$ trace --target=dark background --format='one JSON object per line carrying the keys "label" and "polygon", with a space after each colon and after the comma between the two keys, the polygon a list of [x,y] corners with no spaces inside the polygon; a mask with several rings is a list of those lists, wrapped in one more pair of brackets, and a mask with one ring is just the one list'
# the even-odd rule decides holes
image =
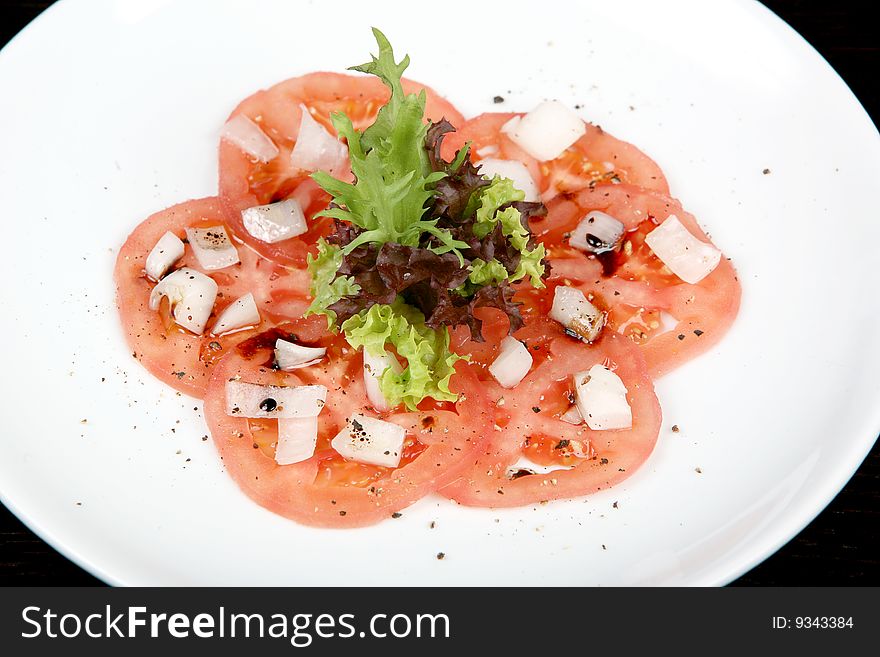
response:
{"label": "dark background", "polygon": [[[880,493],[880,448],[878,443],[846,487],[820,516],[780,551],[736,581],[733,585],[877,585],[880,581],[880,536],[878,532]],[[765,3],[799,32],[826,58],[848,84],[876,122],[880,112],[878,73],[880,69],[880,28],[873,17],[877,0],[849,0],[836,2],[796,0],[772,0]],[[85,585],[101,583],[67,560],[33,534],[4,507],[0,505],[0,583],[11,585]],[[0,0],[0,44],[4,44],[40,12],[52,3],[22,0]]]}

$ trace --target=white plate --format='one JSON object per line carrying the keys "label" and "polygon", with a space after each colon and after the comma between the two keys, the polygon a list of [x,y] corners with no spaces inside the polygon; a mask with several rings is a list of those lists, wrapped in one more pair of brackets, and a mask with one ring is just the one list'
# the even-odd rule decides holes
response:
{"label": "white plate", "polygon": [[[444,1],[439,35],[414,3],[334,2],[332,17],[325,3],[262,1],[62,0],[16,38],[0,55],[0,191],[5,249],[0,265],[3,439],[0,443],[0,486],[3,501],[50,543],[101,578],[122,584],[721,584],[737,576],[777,549],[821,510],[852,474],[880,431],[880,344],[877,340],[880,224],[875,216],[880,150],[877,131],[843,82],[799,36],[758,3],[736,1],[543,3]],[[527,110],[542,98],[557,98],[659,160],[674,190],[737,265],[743,284],[742,314],[721,346],[658,383],[666,421],[656,451],[642,469],[623,485],[588,498],[516,510],[465,509],[434,497],[375,527],[348,531],[316,530],[285,521],[251,503],[224,474],[196,404],[151,379],[127,353],[115,315],[111,275],[116,249],[139,220],[166,205],[215,193],[217,131],[235,103],[258,88],[314,69],[337,70],[362,61],[373,48],[368,25],[381,26],[400,52],[413,55],[411,75],[443,92],[467,115],[495,109],[493,95],[505,96],[504,109]],[[355,554],[371,554],[369,568]]]}

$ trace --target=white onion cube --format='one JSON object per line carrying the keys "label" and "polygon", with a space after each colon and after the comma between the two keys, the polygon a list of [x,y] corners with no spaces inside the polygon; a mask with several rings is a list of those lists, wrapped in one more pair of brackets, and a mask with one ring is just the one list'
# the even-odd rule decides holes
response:
{"label": "white onion cube", "polygon": [[721,252],[712,245],[700,240],[690,233],[675,215],[670,215],[665,221],[646,236],[645,241],[661,261],[677,276],[688,283],[695,284],[704,278],[716,268],[721,258]]}
{"label": "white onion cube", "polygon": [[324,357],[326,353],[326,348],[320,347],[307,347],[281,339],[277,339],[275,346],[275,362],[279,369],[285,371],[289,371],[306,367],[320,362]]}
{"label": "white onion cube", "polygon": [[243,328],[257,326],[261,321],[261,317],[253,295],[251,292],[236,300],[222,311],[216,321],[212,329],[213,335],[220,335]]}
{"label": "white onion cube", "polygon": [[308,109],[304,105],[300,105],[301,111],[301,118],[298,136],[291,154],[291,164],[296,168],[308,171],[323,171],[333,174],[337,174],[344,168],[348,154],[347,146],[332,135],[312,117]]}
{"label": "white onion cube", "polygon": [[345,426],[331,441],[332,448],[347,459],[363,463],[387,467],[397,467],[400,461],[405,437],[405,429],[399,425],[361,415],[356,415],[349,419]]}
{"label": "white onion cube", "polygon": [[574,375],[575,390],[577,407],[589,427],[594,430],[628,429],[632,427],[632,412],[626,397],[628,391],[619,376],[603,365],[598,364],[591,367],[588,371],[580,372]]}
{"label": "white onion cube", "polygon": [[625,225],[615,218],[605,213],[598,211],[592,211],[583,218],[569,237],[569,244],[573,247],[589,253],[603,253],[614,249],[622,238],[625,232]]}
{"label": "white onion cube", "polygon": [[577,404],[572,404],[560,417],[559,419],[569,424],[575,425],[579,425],[583,424],[583,418],[578,408]]}
{"label": "white onion cube", "polygon": [[233,380],[226,383],[226,411],[228,415],[249,418],[297,418],[318,416],[326,403],[327,389],[324,385],[279,386],[262,385]]}
{"label": "white onion cube", "polygon": [[589,342],[596,339],[604,326],[604,314],[591,303],[579,289],[561,285],[555,289],[553,302],[549,317],[563,325],[567,330],[572,332]]}
{"label": "white onion cube", "polygon": [[274,243],[300,235],[308,231],[308,226],[302,209],[299,202],[295,198],[266,205],[256,206],[244,209],[241,214],[244,227],[253,237],[267,243]]}
{"label": "white onion cube", "polygon": [[235,145],[247,154],[264,163],[271,161],[280,153],[276,145],[255,122],[243,114],[239,114],[228,121],[224,126],[221,132],[221,138],[226,140]]}
{"label": "white onion cube", "polygon": [[533,359],[527,347],[521,342],[508,335],[501,343],[501,347],[498,355],[489,367],[489,372],[503,388],[512,388],[519,384],[528,373],[533,363]]}
{"label": "white onion cube", "polygon": [[278,423],[278,439],[276,444],[275,461],[280,465],[288,465],[304,461],[312,457],[315,451],[318,431],[318,419],[316,415],[311,417],[279,418]]}
{"label": "white onion cube", "polygon": [[194,254],[200,265],[203,269],[210,271],[222,269],[238,263],[239,257],[237,250],[230,239],[223,225],[204,228],[191,227],[186,229],[187,237]]}
{"label": "white onion cube", "polygon": [[159,239],[147,257],[145,265],[145,271],[148,277],[157,281],[162,278],[175,262],[181,258],[184,254],[185,246],[182,240],[174,234],[168,231]]}
{"label": "white onion cube", "polygon": [[379,355],[374,355],[365,347],[363,357],[364,382],[367,396],[376,411],[383,412],[390,409],[390,405],[382,393],[380,383],[384,373],[389,367],[397,375],[404,370],[394,355],[384,351]]}
{"label": "white onion cube", "polygon": [[508,121],[502,128],[511,140],[531,156],[540,161],[545,161],[557,158],[586,132],[586,126],[582,119],[572,110],[558,101],[547,101],[540,104],[534,109],[517,120]]}
{"label": "white onion cube", "polygon": [[493,158],[487,158],[477,162],[480,167],[479,174],[491,178],[496,175],[510,179],[513,183],[515,188],[525,192],[525,201],[540,201],[540,193],[538,188],[527,167],[519,161]]}
{"label": "white onion cube", "polygon": [[212,312],[218,289],[217,283],[204,273],[188,268],[181,268],[163,278],[151,291],[149,305],[152,310],[158,310],[163,297],[168,299],[175,320],[177,324],[197,334],[203,333]]}

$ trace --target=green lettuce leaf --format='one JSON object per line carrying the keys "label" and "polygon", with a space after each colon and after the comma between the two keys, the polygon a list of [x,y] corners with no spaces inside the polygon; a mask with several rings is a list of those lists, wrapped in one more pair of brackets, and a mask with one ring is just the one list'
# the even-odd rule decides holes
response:
{"label": "green lettuce leaf", "polygon": [[532,249],[528,248],[531,234],[523,224],[521,212],[513,207],[504,207],[512,203],[524,200],[525,196],[524,192],[515,188],[511,180],[496,175],[489,186],[481,191],[480,198],[480,206],[477,210],[473,232],[476,237],[483,238],[500,223],[502,232],[512,246],[520,252],[521,260],[515,272],[510,276],[509,281],[514,282],[528,276],[533,286],[537,288],[545,287],[542,278],[545,266],[541,262],[546,254],[543,244]]}
{"label": "green lettuce leaf", "polygon": [[439,254],[453,252],[464,265],[460,250],[467,247],[465,243],[452,237],[449,231],[436,227],[437,219],[424,219],[435,194],[434,186],[447,174],[432,171],[424,145],[428,127],[423,120],[426,100],[425,93],[405,95],[401,82],[402,74],[409,64],[408,56],[396,64],[390,43],[380,31],[374,28],[373,32],[379,45],[379,55],[367,63],[352,69],[377,75],[391,91],[391,99],[379,110],[375,122],[362,133],[357,131],[348,117],[341,113],[332,114],[331,119],[339,135],[347,140],[352,171],[357,179],[354,183],[343,182],[324,172],[315,172],[312,177],[323,189],[333,196],[335,206],[325,211],[322,215],[350,222],[364,230],[357,238],[344,247],[343,253],[347,254],[363,244],[394,242],[407,246],[418,246],[424,234],[432,235],[439,244],[430,249]]}
{"label": "green lettuce leaf", "polygon": [[398,298],[392,305],[374,305],[344,322],[342,328],[350,345],[356,349],[362,347],[377,356],[388,350],[386,345],[392,346],[398,355],[407,361],[407,366],[399,375],[389,368],[383,373],[380,383],[381,392],[392,406],[403,402],[411,411],[426,397],[444,401],[454,401],[458,398],[448,387],[455,363],[463,358],[449,350],[449,334],[447,328],[436,330],[425,327],[423,314]]}
{"label": "green lettuce leaf", "polygon": [[311,276],[310,290],[313,300],[306,312],[305,317],[313,314],[325,314],[328,319],[328,327],[333,329],[337,315],[328,307],[344,297],[357,293],[360,288],[354,281],[353,277],[336,276],[343,258],[342,250],[337,246],[329,244],[322,238],[318,242],[318,251],[317,256],[307,255],[307,268]]}

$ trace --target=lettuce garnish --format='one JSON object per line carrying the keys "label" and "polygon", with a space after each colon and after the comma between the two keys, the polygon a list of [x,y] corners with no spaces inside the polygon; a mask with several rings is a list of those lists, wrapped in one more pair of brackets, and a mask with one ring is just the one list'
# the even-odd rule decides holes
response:
{"label": "lettuce garnish", "polygon": [[449,334],[447,330],[430,329],[424,325],[424,317],[419,311],[398,298],[390,305],[373,305],[369,309],[351,317],[341,325],[349,343],[355,348],[362,347],[375,355],[380,355],[386,351],[386,344],[393,346],[398,356],[405,358],[409,365],[398,375],[389,368],[383,374],[379,385],[390,406],[403,402],[409,409],[414,409],[426,396],[441,401],[455,401],[456,395],[450,391],[449,384],[456,361],[463,358],[449,350]]}
{"label": "lettuce garnish", "polygon": [[469,146],[461,149],[450,163],[441,157],[443,136],[455,129],[447,121],[425,122],[426,93],[406,94],[401,80],[410,58],[395,62],[391,44],[379,30],[373,30],[380,52],[369,62],[351,69],[378,76],[391,92],[389,101],[379,111],[373,124],[360,132],[342,112],[330,116],[338,134],[347,141],[355,183],[344,182],[320,171],[312,176],[334,201],[323,214],[335,220],[331,234],[319,241],[317,254],[308,258],[313,300],[308,312],[325,314],[332,329],[341,329],[354,349],[362,347],[377,355],[391,349],[408,364],[401,374],[386,369],[379,386],[391,405],[403,403],[412,410],[426,397],[444,401],[456,399],[448,385],[460,356],[450,351],[450,327],[468,325],[473,340],[482,341],[481,324],[474,312],[477,307],[497,307],[509,316],[511,333],[523,324],[512,283],[543,287],[545,247],[535,244],[528,227],[529,218],[547,212],[542,204],[523,202],[524,195],[509,179],[484,177],[468,158]]}
{"label": "lettuce garnish", "polygon": [[450,232],[436,227],[438,220],[423,219],[429,201],[434,197],[433,187],[446,174],[431,169],[427,153],[423,147],[428,128],[423,122],[426,99],[425,93],[405,95],[400,79],[409,62],[408,56],[396,65],[390,43],[379,30],[373,29],[381,52],[373,61],[351,69],[376,75],[391,89],[391,99],[379,111],[374,123],[361,134],[353,126],[350,119],[342,113],[333,113],[331,120],[339,135],[346,139],[355,183],[345,183],[324,172],[316,172],[313,177],[323,189],[333,196],[336,207],[326,210],[323,215],[352,223],[364,231],[342,249],[346,255],[362,244],[391,242],[416,247],[426,233],[436,239],[439,245],[429,248],[436,253],[455,252],[463,265],[459,249],[466,248],[466,244],[453,238]]}

